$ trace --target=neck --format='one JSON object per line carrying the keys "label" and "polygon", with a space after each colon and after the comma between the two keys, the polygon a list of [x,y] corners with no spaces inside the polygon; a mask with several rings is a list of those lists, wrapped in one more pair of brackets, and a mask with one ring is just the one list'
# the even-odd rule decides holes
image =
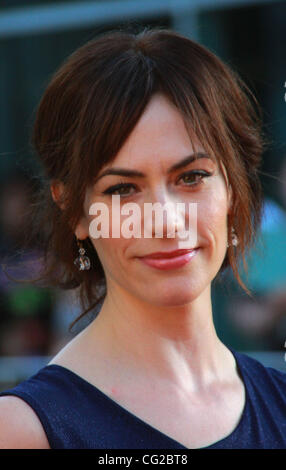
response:
{"label": "neck", "polygon": [[190,386],[194,388],[209,383],[213,380],[224,377],[226,360],[233,367],[233,358],[231,354],[218,338],[213,324],[210,286],[197,298],[192,302],[184,305],[174,306],[156,306],[149,304],[144,300],[136,298],[117,287],[109,290],[99,315],[90,326],[89,332],[93,343],[98,345],[102,353],[122,364],[136,376],[144,376],[149,379],[159,378],[179,385]]}

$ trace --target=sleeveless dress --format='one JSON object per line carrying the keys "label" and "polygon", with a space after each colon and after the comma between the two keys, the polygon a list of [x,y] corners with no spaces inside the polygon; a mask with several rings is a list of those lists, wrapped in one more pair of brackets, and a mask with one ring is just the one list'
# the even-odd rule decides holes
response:
{"label": "sleeveless dress", "polygon": [[[31,377],[12,388],[1,392],[0,396],[11,395],[19,397],[29,404],[39,417],[52,449],[186,449],[188,448],[145,422],[124,408],[93,385],[67,368],[54,364],[44,367]],[[235,358],[238,371],[245,385],[246,397],[244,409],[236,428],[226,437],[202,449],[286,449],[286,373],[263,365],[255,359],[229,348]]]}

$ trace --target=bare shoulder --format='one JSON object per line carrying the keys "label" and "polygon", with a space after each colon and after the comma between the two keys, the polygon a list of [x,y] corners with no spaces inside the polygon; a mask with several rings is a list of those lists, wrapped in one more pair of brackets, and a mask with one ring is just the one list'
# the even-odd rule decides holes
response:
{"label": "bare shoulder", "polygon": [[0,397],[0,449],[50,449],[50,447],[46,434],[40,421],[37,415],[28,403],[27,403],[19,397],[9,395]]}
{"label": "bare shoulder", "polygon": [[[88,359],[88,351],[86,338],[88,329],[88,327],[79,333],[60,348],[60,349],[49,361],[48,365],[59,365],[68,368],[72,370],[78,369],[80,371]],[[95,350],[95,347],[92,348]]]}
{"label": "bare shoulder", "polygon": [[[17,396],[11,395],[5,395],[0,397],[0,449],[49,449],[51,448],[42,424],[37,414],[31,406],[23,399]],[[78,340],[76,336],[70,342],[63,346],[61,350],[52,359],[48,365],[53,364],[63,365],[68,367],[77,351],[77,344]]]}

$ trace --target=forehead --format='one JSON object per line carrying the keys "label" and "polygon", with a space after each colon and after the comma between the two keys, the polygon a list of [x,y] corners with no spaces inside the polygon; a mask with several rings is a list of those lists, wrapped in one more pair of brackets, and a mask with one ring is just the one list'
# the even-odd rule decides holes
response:
{"label": "forehead", "polygon": [[130,168],[141,167],[150,167],[151,163],[154,170],[156,166],[168,167],[177,160],[182,158],[196,151],[197,152],[205,150],[195,136],[192,135],[193,147],[183,119],[178,109],[163,95],[158,93],[153,95],[151,99],[133,130],[111,164],[107,165],[108,167],[117,166]]}

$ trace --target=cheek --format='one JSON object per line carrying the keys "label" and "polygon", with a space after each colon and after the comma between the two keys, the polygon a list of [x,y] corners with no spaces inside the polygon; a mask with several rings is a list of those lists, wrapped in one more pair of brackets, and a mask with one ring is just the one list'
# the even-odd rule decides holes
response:
{"label": "cheek", "polygon": [[125,253],[133,239],[115,238],[108,238],[92,239],[93,246],[94,246],[105,272],[110,274],[115,272],[119,272],[126,269],[126,266],[124,265]]}
{"label": "cheek", "polygon": [[[95,197],[90,197],[85,204],[86,218],[88,223],[90,239],[94,247],[105,270],[110,272],[115,269],[126,269],[126,259],[130,258],[129,251],[132,248],[133,244],[138,242],[137,239],[126,237],[136,226],[141,227],[141,233],[143,233],[142,227],[141,216],[144,212],[142,209],[140,213],[130,214],[126,208],[127,213],[123,214],[123,207],[122,203],[109,201],[104,203],[104,209],[97,205],[99,211],[92,205],[104,202]],[[100,231],[102,236],[94,238],[91,234]],[[128,221],[132,215],[132,223]],[[124,237],[124,230],[126,234]]]}
{"label": "cheek", "polygon": [[198,232],[202,237],[206,237],[214,239],[217,243],[221,241],[224,245],[227,234],[227,211],[228,207],[226,195],[224,191],[213,193],[212,192],[211,196],[200,202],[198,209]]}

